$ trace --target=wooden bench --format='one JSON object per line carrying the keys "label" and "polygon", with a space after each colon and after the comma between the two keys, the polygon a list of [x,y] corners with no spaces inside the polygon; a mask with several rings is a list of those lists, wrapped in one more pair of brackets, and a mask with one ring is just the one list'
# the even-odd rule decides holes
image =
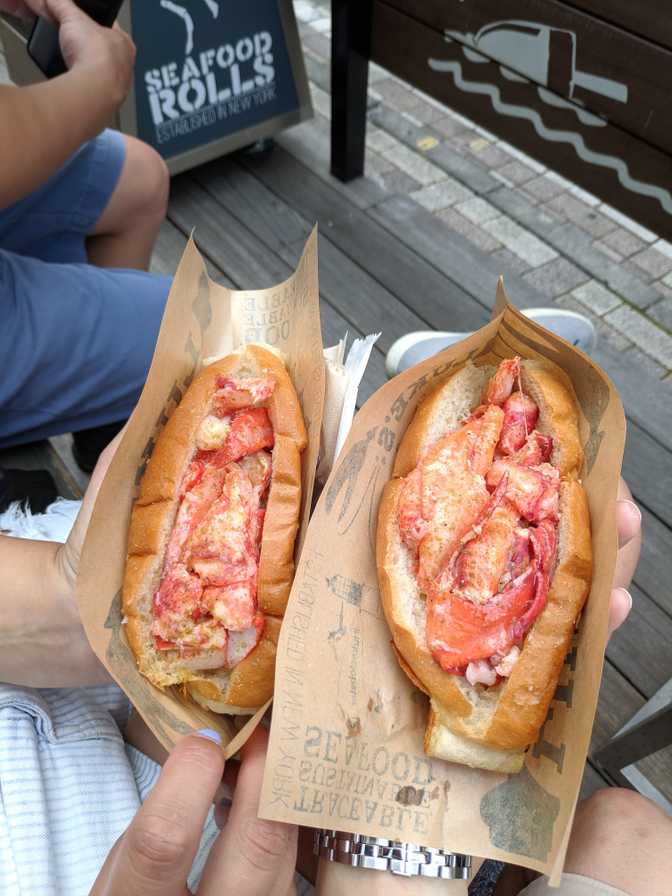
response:
{"label": "wooden bench", "polygon": [[334,0],[332,7],[332,173],[344,182],[363,174],[364,165],[368,63],[372,61],[454,109],[669,240],[672,233],[672,21],[654,0],[572,0],[571,4],[557,0]]}

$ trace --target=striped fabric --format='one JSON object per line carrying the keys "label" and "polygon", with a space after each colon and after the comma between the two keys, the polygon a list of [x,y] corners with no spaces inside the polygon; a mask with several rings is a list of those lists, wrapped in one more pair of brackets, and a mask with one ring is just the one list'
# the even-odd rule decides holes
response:
{"label": "striped fabric", "polygon": [[[129,823],[156,780],[161,767],[124,742],[120,732],[128,716],[130,704],[116,685],[76,689],[33,690],[0,685],[0,895],[5,896],[77,896],[88,893],[110,849]],[[189,881],[190,888],[194,891],[217,830],[210,812]]]}
{"label": "striped fabric", "polygon": [[[106,856],[156,782],[161,767],[134,748],[124,743],[121,734],[131,707],[122,691],[114,685],[75,689],[26,689],[0,684],[0,896],[78,896],[88,894]],[[42,515],[30,516],[14,505],[0,517],[0,531],[36,539],[65,540],[81,504],[60,499]],[[206,823],[188,884],[195,893],[210,848],[218,832],[211,811]],[[314,891],[310,884],[296,875],[298,896],[307,896]]]}

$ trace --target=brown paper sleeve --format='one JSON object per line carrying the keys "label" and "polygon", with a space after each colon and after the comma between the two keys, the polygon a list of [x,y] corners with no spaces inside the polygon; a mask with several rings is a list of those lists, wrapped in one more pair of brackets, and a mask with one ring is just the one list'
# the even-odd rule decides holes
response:
{"label": "brown paper sleeve", "polygon": [[146,384],[99,491],[82,553],[77,589],[81,618],[93,649],[162,745],[169,750],[180,736],[206,726],[220,731],[229,756],[236,752],[256,727],[266,707],[251,717],[224,717],[195,705],[176,688],[158,690],[138,673],[135,661],[125,639],[121,607],[121,589],[126,557],[126,539],[131,507],[145,467],[159,433],[205,358],[224,356],[244,343],[266,342],[282,352],[300,399],[308,433],[308,445],[302,457],[302,521],[296,551],[305,535],[319,448],[325,385],[325,373],[320,325],[316,230],[311,234],[295,273],[284,282],[265,290],[233,291],[210,280],[195,244],[190,238],[173,281]]}
{"label": "brown paper sleeve", "polygon": [[[588,356],[519,313],[508,301],[500,281],[494,320],[461,343],[401,374],[378,390],[360,411],[314,512],[296,575],[279,644],[271,737],[260,812],[266,818],[401,840],[520,864],[550,874],[558,882],[595,713],[607,634],[607,612],[616,555],[615,503],[626,425],[621,402],[610,380]],[[467,362],[490,363],[518,354],[526,358],[548,358],[565,370],[573,383],[580,409],[580,431],[585,453],[583,480],[590,508],[595,569],[590,595],[548,717],[519,774],[507,776],[431,759],[422,750],[428,703],[397,665],[379,599],[374,550],[378,504],[383,486],[390,477],[397,445],[417,406],[427,392]]]}

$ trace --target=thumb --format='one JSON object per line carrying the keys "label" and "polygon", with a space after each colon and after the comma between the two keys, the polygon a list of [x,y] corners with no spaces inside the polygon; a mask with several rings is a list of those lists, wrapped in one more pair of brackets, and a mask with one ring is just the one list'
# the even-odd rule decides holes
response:
{"label": "thumb", "polygon": [[97,462],[92,474],[86,494],[88,497],[91,493],[95,498],[119,445],[125,433],[127,423],[109,443],[100,454]]}
{"label": "thumb", "polygon": [[103,451],[100,456],[92,475],[75,522],[66,542],[59,550],[59,561],[64,577],[73,590],[76,580],[82,548],[97,496],[102,482],[125,431],[125,426]]}
{"label": "thumb", "polygon": [[617,587],[612,590],[610,597],[608,620],[608,638],[625,622],[633,606],[633,600],[631,595],[624,587]]}
{"label": "thumb", "polygon": [[77,524],[82,523],[85,529],[88,525],[92,512],[100,487],[125,431],[125,426],[106,447],[101,453],[94,469],[83,499],[82,506],[77,518]]}

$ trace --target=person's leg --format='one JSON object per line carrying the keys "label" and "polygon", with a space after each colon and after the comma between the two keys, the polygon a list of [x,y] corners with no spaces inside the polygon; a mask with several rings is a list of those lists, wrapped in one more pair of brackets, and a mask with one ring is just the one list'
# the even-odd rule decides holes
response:
{"label": "person's leg", "polygon": [[84,430],[126,420],[137,402],[149,368],[171,280],[139,271],[102,269],[86,264],[51,264],[0,251],[0,294],[3,298],[3,326],[0,330],[0,355],[3,359],[3,376],[0,380],[0,449],[67,432]]}
{"label": "person's leg", "polygon": [[102,267],[135,268],[147,271],[157,234],[166,214],[169,190],[169,174],[166,164],[158,153],[148,145],[132,137],[125,136],[126,155],[121,175],[107,204],[87,239],[87,252],[90,263]]}
{"label": "person's leg", "polygon": [[559,889],[550,889],[547,878],[539,878],[523,889],[497,889],[496,893],[518,893],[522,896],[609,896],[625,893],[629,896],[666,896],[670,893],[672,877],[672,819],[652,802],[634,791],[616,788],[603,788],[578,805],[569,844],[562,883]]}
{"label": "person's leg", "polygon": [[[75,345],[81,345],[80,332],[86,334],[89,313],[98,309],[83,302],[80,315],[72,309],[93,278],[97,290],[109,282],[86,272],[87,263],[128,268],[147,267],[154,240],[165,212],[169,177],[164,163],[151,147],[108,129],[82,146],[44,186],[0,213],[0,247],[8,252],[8,258],[25,258],[26,265],[0,265],[12,288],[0,280],[0,295],[10,331],[15,321],[22,319],[27,328],[17,335],[17,346],[41,342],[34,330],[38,319],[43,326],[46,316],[55,326],[55,346],[62,346],[63,326]],[[100,451],[125,421],[133,404],[123,400],[124,411],[111,418],[106,412],[103,427],[90,422],[90,408],[85,408],[82,420],[50,419],[47,435],[75,430],[73,450],[82,469],[90,472]],[[139,286],[138,297],[149,296],[150,307],[138,313],[136,325],[127,321],[133,332],[148,315],[152,334],[157,330],[156,308],[162,308],[170,285],[161,278],[152,285],[147,279]],[[15,363],[4,389],[0,387],[0,417],[16,411],[17,403],[6,405],[12,399],[12,384],[21,381],[24,370],[36,374],[33,354],[15,355]],[[117,371],[116,378],[120,383],[138,383],[138,364],[143,378],[154,348],[136,337],[129,369]],[[8,427],[0,426],[4,436],[13,434],[15,444],[26,442],[35,422],[44,419],[33,410],[21,409],[19,418]],[[41,379],[47,390],[43,395],[35,388],[30,393],[38,408],[46,403],[56,407],[46,378]],[[39,262],[70,265],[72,269],[47,277]],[[113,277],[109,299],[113,299],[118,291]],[[38,260],[33,277],[29,272],[30,260]],[[32,292],[43,287],[42,303]],[[32,436],[38,439],[39,427]],[[104,297],[96,293],[101,304]]]}
{"label": "person's leg", "polygon": [[655,804],[634,791],[618,788],[606,788],[596,792],[578,806],[567,855],[565,870],[604,882],[635,896],[663,896],[670,893],[672,878],[672,819]]}
{"label": "person's leg", "polygon": [[83,145],[43,187],[6,209],[0,210],[0,247],[10,252],[54,263],[91,263],[97,266],[146,269],[157,234],[166,211],[169,181],[166,165],[153,149],[140,141],[107,129],[97,137]]}

